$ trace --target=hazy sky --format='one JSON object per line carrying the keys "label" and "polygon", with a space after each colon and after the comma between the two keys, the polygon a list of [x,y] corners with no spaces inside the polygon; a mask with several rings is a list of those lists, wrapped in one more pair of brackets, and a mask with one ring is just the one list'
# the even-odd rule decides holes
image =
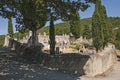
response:
{"label": "hazy sky", "polygon": [[[120,6],[120,0],[102,0],[102,4],[105,6],[107,11],[107,14],[110,18],[110,16],[115,17],[120,17],[120,8],[119,10]],[[0,17],[0,35],[7,34],[7,30],[9,29],[7,29],[8,25],[8,20],[6,19],[2,19],[4,18]],[[92,15],[94,10],[94,6],[92,3],[91,5],[86,11],[82,12],[80,12],[80,15],[81,19],[86,18],[92,17]],[[15,20],[13,20],[13,27],[14,25],[15,26]],[[14,32],[15,31],[15,27],[14,28]],[[59,22],[58,20],[56,23]],[[48,23],[47,22],[47,24],[48,24]]]}

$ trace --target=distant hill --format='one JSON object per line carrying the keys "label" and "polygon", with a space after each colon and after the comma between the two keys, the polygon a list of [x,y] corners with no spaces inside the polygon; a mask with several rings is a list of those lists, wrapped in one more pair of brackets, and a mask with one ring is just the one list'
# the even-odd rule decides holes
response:
{"label": "distant hill", "polygon": [[[55,25],[55,34],[57,34],[61,35],[65,33],[68,34],[70,31],[70,26],[68,22],[63,22],[65,23],[60,23]],[[49,34],[49,27],[48,26],[46,27],[41,28],[38,32],[42,33],[45,32],[48,34]]]}
{"label": "distant hill", "polygon": [[[55,33],[58,35],[65,34],[69,34],[70,32],[70,27],[69,22],[63,22],[65,23],[60,23],[55,25]],[[120,27],[120,17],[109,17],[108,20],[111,25],[112,28]],[[86,26],[86,25],[90,27],[91,27],[92,22],[92,18],[86,18],[84,19],[83,19],[80,21],[81,25],[80,25],[82,29],[83,30],[84,30],[84,26]],[[38,32],[42,33],[45,32],[48,34],[49,34],[49,27],[45,27],[41,28]]]}

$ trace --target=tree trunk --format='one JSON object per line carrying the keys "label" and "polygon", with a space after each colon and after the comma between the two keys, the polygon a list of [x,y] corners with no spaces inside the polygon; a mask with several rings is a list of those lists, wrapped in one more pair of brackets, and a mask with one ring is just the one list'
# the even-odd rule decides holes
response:
{"label": "tree trunk", "polygon": [[55,36],[54,23],[52,15],[51,16],[50,23],[50,27],[49,31],[50,35],[49,33],[50,45],[50,54],[55,54]]}
{"label": "tree trunk", "polygon": [[36,30],[34,28],[32,31],[32,46],[33,48],[37,45],[35,43],[36,41]]}

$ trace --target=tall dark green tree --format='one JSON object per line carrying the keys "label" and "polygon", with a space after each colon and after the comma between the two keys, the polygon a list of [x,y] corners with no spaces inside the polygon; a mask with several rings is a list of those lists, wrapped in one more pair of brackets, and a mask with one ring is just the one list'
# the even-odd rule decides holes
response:
{"label": "tall dark green tree", "polygon": [[49,40],[50,48],[50,54],[55,54],[55,34],[54,21],[52,13],[50,16],[50,25],[49,32],[49,36],[50,42]]}
{"label": "tall dark green tree", "polygon": [[8,20],[8,32],[9,36],[13,38],[14,32],[13,31],[12,18],[11,16]]}
{"label": "tall dark green tree", "polygon": [[75,38],[79,38],[82,34],[80,23],[80,18],[79,14],[77,10],[71,10],[70,15],[70,23],[69,21],[70,25],[70,31],[73,35]]}
{"label": "tall dark green tree", "polygon": [[97,52],[99,49],[102,49],[106,46],[109,41],[110,38],[109,33],[109,28],[108,24],[106,11],[104,6],[101,4],[101,0],[97,0],[93,3],[95,3],[95,9],[92,19],[92,31],[93,43],[96,48]]}
{"label": "tall dark green tree", "polygon": [[50,54],[55,54],[55,33],[54,22],[59,19],[65,19],[66,16],[67,18],[68,7],[67,9],[68,4],[66,4],[66,1],[60,0],[59,1],[53,0],[48,0],[44,1],[47,2],[47,6],[50,12],[49,13],[48,19],[50,22],[49,35],[50,42],[49,40],[50,46]]}
{"label": "tall dark green tree", "polygon": [[[101,22],[102,22],[102,27],[103,27],[104,43],[103,43],[103,47],[107,46],[107,43],[112,42],[110,41],[111,39],[110,35],[112,35],[112,32],[110,32],[112,30],[108,21],[107,13],[106,12],[105,6],[103,6],[101,7],[101,14],[102,16],[101,17],[102,19],[101,19]],[[110,34],[111,33],[111,34]]]}
{"label": "tall dark green tree", "polygon": [[101,19],[101,16],[99,12],[101,5],[101,1],[97,0],[95,4],[95,9],[92,19],[92,31],[93,43],[96,48],[96,50],[100,49],[102,47],[103,43],[103,34],[100,33],[103,32],[103,28],[102,30],[101,25],[100,21],[101,23],[100,17]]}

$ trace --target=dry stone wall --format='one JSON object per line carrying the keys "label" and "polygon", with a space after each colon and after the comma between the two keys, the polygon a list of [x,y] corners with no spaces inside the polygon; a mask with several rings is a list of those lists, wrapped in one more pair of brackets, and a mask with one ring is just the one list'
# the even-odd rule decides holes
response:
{"label": "dry stone wall", "polygon": [[41,63],[45,66],[46,66],[51,69],[55,69],[65,71],[63,72],[67,72],[81,76],[79,75],[82,75],[92,76],[92,77],[103,74],[105,72],[114,66],[114,64],[116,61],[116,53],[114,48],[109,47],[106,49],[109,49],[102,52],[101,53],[103,54],[97,53],[90,55],[83,55],[72,53],[74,54],[62,54],[51,56],[46,56],[46,58],[44,58],[42,62],[44,63]]}

